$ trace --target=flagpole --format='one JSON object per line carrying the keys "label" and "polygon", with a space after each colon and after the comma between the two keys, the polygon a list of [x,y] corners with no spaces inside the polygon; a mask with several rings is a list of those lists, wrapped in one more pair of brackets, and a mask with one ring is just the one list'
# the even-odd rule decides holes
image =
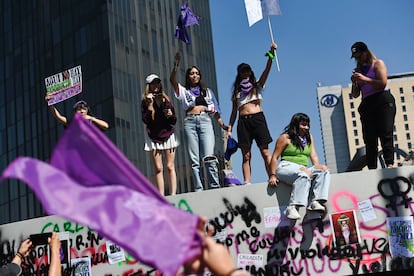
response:
{"label": "flagpole", "polygon": [[[271,37],[272,43],[274,43],[274,40],[272,28],[270,20],[270,16],[268,16],[268,24]],[[276,49],[275,50],[275,59],[277,66],[278,71],[280,72],[280,68],[278,59]]]}

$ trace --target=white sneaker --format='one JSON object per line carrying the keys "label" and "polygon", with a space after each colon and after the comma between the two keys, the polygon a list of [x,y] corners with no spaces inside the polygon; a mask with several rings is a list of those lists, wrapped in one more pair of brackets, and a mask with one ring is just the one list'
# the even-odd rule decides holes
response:
{"label": "white sneaker", "polygon": [[309,205],[307,209],[310,211],[324,212],[325,211],[325,207],[322,204],[315,200],[316,201],[312,201],[310,205]]}
{"label": "white sneaker", "polygon": [[293,205],[291,205],[287,207],[285,211],[285,214],[289,219],[296,220],[300,218],[300,215],[297,210],[295,206]]}

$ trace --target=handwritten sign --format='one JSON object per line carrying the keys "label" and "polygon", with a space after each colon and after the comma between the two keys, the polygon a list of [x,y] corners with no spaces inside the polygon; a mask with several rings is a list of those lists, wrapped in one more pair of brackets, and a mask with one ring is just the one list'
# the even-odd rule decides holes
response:
{"label": "handwritten sign", "polygon": [[52,105],[61,102],[82,92],[82,76],[81,65],[75,67],[45,78],[46,94],[48,98],[48,105]]}

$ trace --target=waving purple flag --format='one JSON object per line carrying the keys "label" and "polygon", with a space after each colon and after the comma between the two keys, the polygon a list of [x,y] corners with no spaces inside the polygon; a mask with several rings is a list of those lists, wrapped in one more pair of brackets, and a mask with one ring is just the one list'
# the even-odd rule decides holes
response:
{"label": "waving purple flag", "polygon": [[[181,265],[201,252],[201,239],[196,231],[199,218],[174,207],[162,197],[153,193],[154,188],[116,148],[96,127],[83,120],[80,116],[76,116],[64,133],[53,153],[52,164],[48,164],[36,159],[25,157],[20,157],[10,164],[3,173],[2,178],[17,178],[27,183],[36,194],[48,214],[56,214],[78,223],[89,226],[104,236],[120,245],[139,261],[158,269],[168,276],[175,275]],[[105,145],[109,148],[98,155],[93,156],[99,149]],[[98,137],[104,141],[97,141]]]}
{"label": "waving purple flag", "polygon": [[191,26],[198,23],[200,19],[200,17],[194,14],[190,8],[189,8],[187,3],[183,3],[180,9],[180,13],[176,27],[175,36],[177,38],[181,40],[187,44],[191,44],[191,40],[189,36],[187,31],[187,27]]}

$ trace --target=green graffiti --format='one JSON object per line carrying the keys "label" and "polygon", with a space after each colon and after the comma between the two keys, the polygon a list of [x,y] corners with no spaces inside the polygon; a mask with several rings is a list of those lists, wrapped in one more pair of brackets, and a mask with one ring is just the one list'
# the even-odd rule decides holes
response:
{"label": "green graffiti", "polygon": [[[63,230],[64,232],[68,232],[72,234],[77,233],[81,231],[86,228],[84,226],[77,224],[79,223],[74,223],[70,221],[67,221],[63,222]],[[47,222],[43,227],[41,231],[41,233],[48,232],[61,232],[60,229],[59,224],[57,223],[51,222]],[[94,232],[94,230],[88,227],[88,231],[90,232]]]}
{"label": "green graffiti", "polygon": [[180,199],[180,201],[178,203],[178,208],[192,214],[193,212],[187,201],[184,199]]}

